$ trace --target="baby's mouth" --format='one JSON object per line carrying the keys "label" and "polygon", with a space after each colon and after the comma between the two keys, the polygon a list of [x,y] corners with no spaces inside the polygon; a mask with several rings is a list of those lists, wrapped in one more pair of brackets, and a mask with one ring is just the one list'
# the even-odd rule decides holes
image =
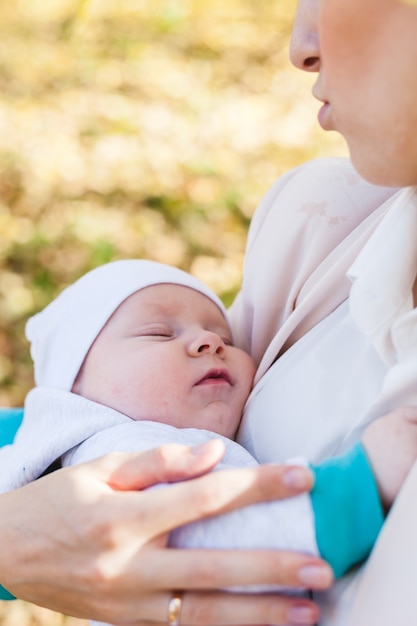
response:
{"label": "baby's mouth", "polygon": [[228,371],[224,369],[212,369],[207,372],[195,385],[214,384],[218,384],[223,382],[232,385],[233,383],[230,376]]}

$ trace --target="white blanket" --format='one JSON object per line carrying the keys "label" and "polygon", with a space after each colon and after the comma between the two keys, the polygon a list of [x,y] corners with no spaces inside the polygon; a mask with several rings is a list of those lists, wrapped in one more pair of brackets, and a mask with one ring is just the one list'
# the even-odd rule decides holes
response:
{"label": "white blanket", "polygon": [[[196,429],[179,429],[164,424],[146,421],[134,421],[118,412],[71,393],[49,388],[36,388],[27,395],[24,420],[13,445],[0,449],[0,465],[8,469],[0,475],[0,492],[17,488],[39,477],[53,461],[61,457],[64,465],[72,465],[96,458],[113,451],[134,451],[151,449],[166,443],[178,443],[186,445],[196,445],[213,438],[222,438],[226,447],[225,457],[217,469],[256,466],[257,462],[243,447],[212,432]],[[255,505],[217,517],[190,524],[171,533],[170,545],[175,547],[222,548],[260,548],[295,549],[317,554],[314,519],[310,497],[305,494],[288,500]]]}

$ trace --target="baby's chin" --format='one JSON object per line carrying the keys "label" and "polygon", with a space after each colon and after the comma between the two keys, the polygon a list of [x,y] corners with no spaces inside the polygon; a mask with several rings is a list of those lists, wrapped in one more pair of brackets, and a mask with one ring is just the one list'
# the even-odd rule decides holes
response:
{"label": "baby's chin", "polygon": [[194,428],[198,428],[210,431],[229,439],[234,439],[235,436],[240,423],[241,415],[241,409],[236,410],[228,406],[221,402],[217,401],[211,403],[202,410],[197,418],[192,420]]}

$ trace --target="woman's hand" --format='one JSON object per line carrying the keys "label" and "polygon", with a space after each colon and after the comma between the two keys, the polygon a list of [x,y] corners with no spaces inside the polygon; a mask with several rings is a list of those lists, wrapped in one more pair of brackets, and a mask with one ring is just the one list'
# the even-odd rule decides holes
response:
{"label": "woman's hand", "polygon": [[[311,489],[312,478],[308,470],[298,467],[268,465],[255,468],[206,474],[223,456],[223,447],[220,441],[213,441],[194,450],[176,445],[165,446],[149,452],[129,454],[115,453],[92,462],[58,471],[15,491],[0,496],[0,582],[16,596],[70,615],[120,624],[137,624],[149,621],[166,623],[169,600],[173,589],[185,590],[180,624],[311,624],[317,619],[317,609],[312,602],[295,598],[272,596],[249,596],[214,591],[228,586],[261,583],[324,589],[332,583],[331,569],[318,558],[295,553],[266,551],[182,551],[165,548],[167,535],[172,528],[208,516],[257,502],[283,498]],[[192,479],[169,487],[146,491],[139,490],[161,482]],[[297,613],[306,619],[294,619]]]}

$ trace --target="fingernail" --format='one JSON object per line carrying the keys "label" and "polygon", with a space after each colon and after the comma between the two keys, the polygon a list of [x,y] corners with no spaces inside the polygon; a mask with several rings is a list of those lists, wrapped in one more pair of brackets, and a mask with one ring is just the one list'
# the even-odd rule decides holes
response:
{"label": "fingernail", "polygon": [[308,473],[305,468],[299,467],[292,467],[285,470],[283,474],[282,479],[284,485],[292,489],[305,489],[310,487],[311,481]]}
{"label": "fingernail", "polygon": [[224,450],[224,445],[222,441],[218,439],[214,439],[209,441],[208,441],[193,447],[191,450],[192,454],[196,456],[202,456],[207,454],[208,452],[213,451],[220,453]]}
{"label": "fingernail", "polygon": [[317,565],[308,565],[301,568],[298,573],[298,578],[301,583],[306,586],[316,588],[324,588],[331,584],[333,576],[331,571],[329,567]]}
{"label": "fingernail", "polygon": [[201,456],[205,454],[206,454],[210,447],[208,444],[211,442],[206,442],[195,446],[191,449],[191,453],[196,456]]}
{"label": "fingernail", "polygon": [[310,625],[315,623],[317,618],[317,612],[313,608],[303,605],[295,605],[289,609],[288,618],[290,624],[295,626],[296,625]]}

